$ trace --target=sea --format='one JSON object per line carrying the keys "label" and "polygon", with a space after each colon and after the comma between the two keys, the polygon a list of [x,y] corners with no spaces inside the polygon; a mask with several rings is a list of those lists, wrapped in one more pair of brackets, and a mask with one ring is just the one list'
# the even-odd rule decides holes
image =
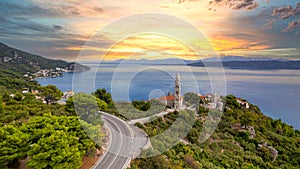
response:
{"label": "sea", "polygon": [[90,93],[99,88],[104,88],[111,93],[114,100],[145,100],[153,98],[157,98],[163,95],[174,92],[174,80],[176,75],[180,74],[182,89],[181,93],[194,92],[202,94],[214,93],[218,93],[222,95],[231,94],[244,99],[257,106],[261,109],[264,114],[275,119],[280,119],[297,129],[300,129],[300,70],[249,70],[216,68],[194,67],[183,65],[137,64],[99,63],[83,63],[91,68],[91,71],[72,73],[63,73],[63,77],[47,78],[40,78],[36,79],[42,86],[53,84],[63,91],[73,90],[76,92],[83,92]]}

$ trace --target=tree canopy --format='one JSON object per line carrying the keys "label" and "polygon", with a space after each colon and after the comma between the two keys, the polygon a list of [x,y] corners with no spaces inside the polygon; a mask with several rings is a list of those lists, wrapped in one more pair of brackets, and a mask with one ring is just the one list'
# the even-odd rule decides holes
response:
{"label": "tree canopy", "polygon": [[66,110],[73,113],[73,114],[77,114],[80,118],[81,119],[91,124],[101,124],[101,115],[99,111],[105,111],[107,108],[107,103],[94,96],[90,94],[80,93],[78,93],[68,99],[66,103]]}
{"label": "tree canopy", "polygon": [[21,158],[22,158],[26,157],[27,149],[28,151],[29,135],[27,134],[22,132],[13,126],[11,125],[6,125],[8,126],[0,127],[0,168],[8,168],[7,165],[16,161]]}
{"label": "tree canopy", "polygon": [[41,96],[43,96],[45,101],[46,101],[47,104],[49,104],[55,101],[61,100],[59,99],[62,97],[63,93],[54,85],[48,85],[46,86],[40,87],[41,92]]}
{"label": "tree canopy", "polygon": [[114,108],[114,103],[110,93],[107,92],[106,89],[97,89],[94,93],[95,97],[100,98],[98,99],[102,100],[107,103],[109,109],[110,108]]}

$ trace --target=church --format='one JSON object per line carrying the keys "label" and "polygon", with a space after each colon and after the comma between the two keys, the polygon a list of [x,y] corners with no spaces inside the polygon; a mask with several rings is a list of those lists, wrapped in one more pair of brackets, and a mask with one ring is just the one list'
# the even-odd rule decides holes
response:
{"label": "church", "polygon": [[158,99],[159,100],[165,103],[167,107],[174,108],[176,110],[180,110],[182,108],[183,98],[181,95],[181,79],[179,74],[177,74],[175,80],[174,94],[172,94],[169,92],[167,96],[163,96]]}

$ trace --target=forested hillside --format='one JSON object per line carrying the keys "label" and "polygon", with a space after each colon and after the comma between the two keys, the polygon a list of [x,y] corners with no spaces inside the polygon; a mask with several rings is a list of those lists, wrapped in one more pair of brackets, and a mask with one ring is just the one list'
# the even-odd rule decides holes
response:
{"label": "forested hillside", "polygon": [[[13,64],[0,63],[4,67],[0,67],[0,169],[12,168],[17,169],[34,168],[38,169],[49,168],[78,168],[83,164],[82,157],[95,159],[96,149],[101,149],[102,137],[104,136],[100,114],[96,112],[91,113],[81,112],[86,116],[76,114],[72,104],[64,105],[57,104],[56,102],[62,96],[62,92],[53,85],[46,86],[42,87],[35,81],[23,76],[23,71],[34,70],[38,70],[31,65],[24,65],[24,69],[18,69],[18,63],[11,63]],[[90,104],[91,100],[97,100],[100,110],[105,110],[107,103],[90,94],[81,94],[77,96],[85,98],[79,103],[86,104]],[[88,119],[97,117],[97,124],[91,123]],[[98,93],[97,97],[103,98],[102,94]],[[28,92],[22,93],[23,89]],[[90,107],[91,110],[96,107]],[[73,99],[71,97],[68,102]],[[87,133],[93,133],[88,135]]]}
{"label": "forested hillside", "polygon": [[31,79],[23,76],[28,72],[34,73],[40,70],[49,69],[62,68],[69,72],[76,72],[85,71],[89,70],[89,67],[73,62],[68,62],[61,60],[55,60],[46,58],[28,53],[8,46],[0,42],[0,93],[3,93],[4,90],[19,91],[25,88],[35,89],[39,86],[37,82]]}
{"label": "forested hillside", "polygon": [[[30,168],[42,169],[51,168],[79,168],[82,164],[82,157],[94,157],[97,149],[101,149],[102,141],[104,134],[102,128],[103,123],[97,110],[92,102],[97,101],[96,106],[99,106],[99,109],[104,111],[107,107],[107,103],[90,94],[80,93],[75,95],[69,99],[67,105],[61,105],[54,102],[44,103],[33,94],[16,92],[11,96],[4,92],[0,97],[0,168],[17,168],[24,169],[24,165]],[[51,86],[39,88],[41,92],[40,96],[50,97],[55,100],[54,95],[60,95],[61,92]],[[85,105],[85,110],[76,113],[73,104],[73,99],[81,99],[75,104],[81,104]]]}
{"label": "forested hillside", "polygon": [[42,69],[54,69],[57,67],[65,68],[70,64],[67,62],[62,60],[58,60],[48,59],[40,56],[34,55],[31,54],[17,49],[12,48],[2,43],[0,43],[0,68],[4,69],[5,70],[10,70],[15,72],[19,72],[23,74],[27,72],[31,72],[32,73]]}
{"label": "forested hillside", "polygon": [[[241,105],[237,102],[235,97],[230,95],[226,97],[226,109],[216,130],[206,142],[200,144],[199,139],[205,119],[209,118],[207,110],[200,106],[198,113],[199,114],[193,127],[184,140],[171,149],[158,156],[147,158],[142,158],[133,160],[130,168],[135,169],[139,168],[144,169],[178,169],[182,168],[191,169],[199,169],[204,168],[209,169],[216,168],[220,168],[263,169],[296,169],[300,168],[300,131],[293,128],[280,120],[274,120],[262,114],[258,107],[250,104],[249,109]],[[179,112],[174,112],[155,120],[144,124],[137,124],[137,126],[144,130],[148,135],[153,136],[159,134],[169,128],[177,118]],[[153,150],[150,149],[143,152],[145,155]]]}

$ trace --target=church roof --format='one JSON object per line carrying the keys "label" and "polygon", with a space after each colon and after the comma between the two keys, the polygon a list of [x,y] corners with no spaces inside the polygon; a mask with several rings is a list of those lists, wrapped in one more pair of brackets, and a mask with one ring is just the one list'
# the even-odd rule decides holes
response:
{"label": "church roof", "polygon": [[169,95],[167,96],[163,96],[158,99],[161,100],[174,101],[175,100],[175,96],[173,95]]}
{"label": "church roof", "polygon": [[[164,102],[164,100],[169,101],[174,101],[175,99],[175,97],[172,93],[171,95],[163,96],[157,99],[159,100],[163,100]],[[183,96],[180,96],[180,100],[183,100]]]}

